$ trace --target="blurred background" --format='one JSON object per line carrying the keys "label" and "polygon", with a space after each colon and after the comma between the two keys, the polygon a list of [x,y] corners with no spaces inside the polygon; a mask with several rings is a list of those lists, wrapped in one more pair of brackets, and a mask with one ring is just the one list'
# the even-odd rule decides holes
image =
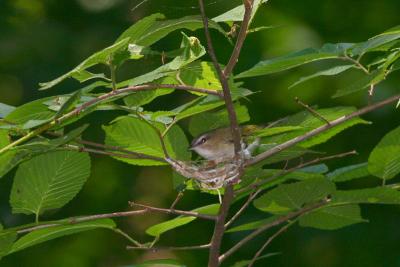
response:
{"label": "blurred background", "polygon": [[[50,91],[38,92],[38,83],[50,80],[68,71],[94,52],[112,44],[119,34],[139,19],[156,12],[164,13],[169,19],[199,13],[196,0],[173,1],[105,0],[0,0],[0,102],[12,105],[19,105],[35,99],[74,91],[81,86],[70,79]],[[255,20],[255,26],[274,26],[273,29],[250,34],[245,44],[236,73],[245,70],[261,60],[309,47],[318,47],[327,42],[359,42],[399,24],[400,0],[305,0],[301,1],[271,0],[261,8]],[[376,267],[383,266],[400,266],[399,240],[400,208],[393,206],[363,206],[363,214],[370,222],[330,232],[297,227],[292,228],[273,242],[267,251],[282,253],[259,262],[257,266],[315,266],[319,267],[350,266]],[[78,196],[64,208],[46,215],[44,219],[56,219],[76,215],[85,215],[126,210],[128,200],[167,208],[177,195],[172,186],[170,169],[164,167],[138,168],[106,157],[92,156],[92,176]],[[207,251],[183,252],[137,252],[125,250],[126,241],[110,232],[100,230],[62,238],[36,246],[6,257],[0,262],[0,266],[82,267],[97,266],[125,266],[153,258],[176,258],[191,267],[207,266]],[[290,90],[288,86],[303,76],[325,67],[323,62],[268,76],[246,80],[245,87],[258,92],[247,101],[254,123],[266,123],[302,109],[293,100],[296,95],[309,104],[330,107],[340,105],[364,106],[368,101],[364,93],[332,100],[331,95],[338,89],[353,81],[357,74],[351,72],[336,78],[318,78]],[[391,106],[364,117],[375,124],[359,126],[344,132],[316,149],[333,154],[355,149],[360,152],[359,156],[327,163],[331,169],[345,164],[365,162],[371,150],[386,132],[398,126],[396,110]],[[196,222],[163,235],[160,245],[180,245],[201,244],[207,242],[212,232],[212,225],[204,222]],[[149,226],[170,217],[166,215],[152,214],[116,220],[120,226],[135,238],[143,242],[151,240],[143,231]],[[12,215],[8,202],[13,172],[0,181],[0,220],[7,227],[33,221],[33,217]],[[85,139],[103,142],[101,126],[111,121],[118,113],[111,114],[98,112],[85,119],[93,125],[84,135]],[[141,61],[124,66],[119,73],[120,80],[155,68],[161,61],[159,57],[147,57]],[[216,197],[196,192],[187,192],[178,207],[182,209],[190,209],[217,201]],[[212,17],[238,5],[241,0],[207,0],[207,14]],[[395,74],[377,88],[374,102],[399,91],[399,76]],[[147,108],[162,109],[174,107],[186,101],[188,96],[179,93],[163,97]],[[232,261],[251,258],[271,231],[259,237],[237,253]],[[216,33],[212,33],[220,62],[227,62],[231,45]],[[161,51],[179,47],[181,36],[178,30],[154,46]],[[380,182],[372,177],[342,185],[346,188],[374,185]],[[243,237],[244,233],[226,235],[223,247],[228,248]],[[239,220],[245,222],[263,215],[253,209]],[[202,31],[193,32],[185,31],[204,40]]]}

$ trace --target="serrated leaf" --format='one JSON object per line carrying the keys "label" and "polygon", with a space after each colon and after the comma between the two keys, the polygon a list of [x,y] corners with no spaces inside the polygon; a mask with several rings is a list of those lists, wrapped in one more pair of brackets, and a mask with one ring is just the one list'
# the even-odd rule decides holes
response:
{"label": "serrated leaf", "polygon": [[[199,88],[203,88],[211,90],[223,90],[219,80],[218,75],[212,63],[211,62],[197,61],[184,67],[179,71],[178,75],[180,80],[183,84],[193,86]],[[203,93],[190,92],[197,95],[204,95]]]}
{"label": "serrated leaf", "polygon": [[363,77],[346,87],[338,90],[336,92],[331,98],[335,98],[361,91],[367,88],[372,85],[374,86],[386,78],[386,69],[381,68],[374,71],[371,74],[363,76]]}
{"label": "serrated leaf", "polygon": [[149,260],[139,264],[137,264],[125,266],[123,267],[186,267],[186,265],[183,265],[181,264],[177,261],[173,259],[159,259],[155,260]]}
{"label": "serrated leaf", "polygon": [[[164,156],[161,144],[160,139],[156,131],[146,122],[137,118],[129,116],[118,117],[112,124],[102,127],[106,134],[105,143],[108,145],[116,146],[135,152],[157,157],[164,158]],[[137,159],[115,158],[130,164],[147,166],[164,165],[167,163],[146,159]]]}
{"label": "serrated leaf", "polygon": [[99,220],[84,222],[73,224],[56,226],[44,229],[39,229],[27,234],[16,241],[12,247],[10,254],[27,248],[41,243],[61,237],[68,235],[79,233],[85,231],[97,229],[115,229],[116,225],[113,220],[109,219],[99,219]]}
{"label": "serrated leaf", "polygon": [[346,205],[342,206],[331,206],[322,208],[311,212],[300,217],[299,224],[304,227],[309,227],[326,230],[333,230],[341,228],[358,223],[367,222],[367,220],[363,219],[361,215],[361,211],[359,205]]}
{"label": "serrated leaf", "polygon": [[13,213],[36,214],[37,217],[45,211],[52,209],[60,208],[69,202],[80,191],[90,174],[90,159],[88,154],[72,151],[56,151],[37,156],[21,164],[17,170],[11,192],[10,201]]}
{"label": "serrated leaf", "polygon": [[12,247],[14,243],[17,238],[17,231],[3,230],[3,228],[0,224],[0,261],[1,259],[1,258],[9,254]]}
{"label": "serrated leaf", "polygon": [[15,124],[22,125],[24,124],[28,126],[31,125],[30,127],[24,127],[24,129],[28,129],[32,126],[38,126],[28,122],[45,122],[53,118],[56,113],[52,111],[43,103],[50,101],[55,101],[56,97],[48,97],[46,98],[40,99],[24,104],[20,106],[15,109],[5,117],[6,120]]}
{"label": "serrated leaf", "polygon": [[301,209],[303,205],[317,201],[322,199],[333,193],[335,190],[335,184],[324,178],[315,178],[289,184],[282,184],[258,198],[253,203],[256,208],[265,212],[276,214],[283,214],[295,210]]}
{"label": "serrated leaf", "polygon": [[[223,109],[216,112],[207,112],[201,113],[192,117],[189,124],[189,131],[192,136],[197,136],[201,134],[221,127],[225,127],[229,126],[229,118],[226,109]],[[244,123],[250,120],[250,116],[246,107],[239,104],[236,104],[234,107],[236,112],[238,123]]]}
{"label": "serrated leaf", "polygon": [[400,204],[400,192],[394,189],[386,187],[376,187],[374,188],[370,188],[351,190],[339,190],[334,193],[332,197],[332,203],[342,203],[365,204]]}
{"label": "serrated leaf", "polygon": [[337,44],[326,44],[320,49],[316,49],[310,48],[286,55],[269,60],[262,61],[257,64],[253,67],[235,76],[235,78],[243,78],[252,77],[270,74],[286,70],[306,64],[311,62],[329,59],[337,58],[343,54],[346,50],[352,46],[352,44],[341,43]]}
{"label": "serrated leaf", "polygon": [[[197,217],[185,216],[180,216],[176,218],[171,220],[170,220],[154,225],[150,227],[146,230],[146,233],[152,236],[159,236],[164,233],[171,230],[176,228],[187,224],[197,219],[195,218]],[[211,204],[213,205],[209,205],[192,210],[193,212],[197,212],[201,214],[214,215],[218,213],[219,208],[219,204]]]}
{"label": "serrated leaf", "polygon": [[127,49],[129,38],[126,38],[102,50],[97,52],[86,59],[76,67],[72,70],[65,74],[53,80],[48,82],[40,83],[40,90],[44,90],[49,89],[54,86],[66,79],[70,77],[74,77],[74,75],[79,75],[80,72],[84,71],[90,67],[99,64],[107,64],[113,54],[123,49]]}
{"label": "serrated leaf", "polygon": [[396,128],[385,135],[373,150],[370,155],[368,161],[368,171],[373,175],[380,178],[385,180],[394,178],[400,171],[400,127]]}
{"label": "serrated leaf", "polygon": [[332,67],[328,69],[314,73],[314,74],[300,78],[298,81],[289,86],[289,88],[292,88],[300,84],[315,78],[322,76],[333,76],[344,72],[351,68],[352,68],[356,65],[351,64],[349,65],[343,65]]}
{"label": "serrated leaf", "polygon": [[368,168],[368,163],[362,163],[360,164],[352,165],[340,168],[333,171],[327,174],[327,178],[334,182],[343,182],[368,176],[369,175]]}

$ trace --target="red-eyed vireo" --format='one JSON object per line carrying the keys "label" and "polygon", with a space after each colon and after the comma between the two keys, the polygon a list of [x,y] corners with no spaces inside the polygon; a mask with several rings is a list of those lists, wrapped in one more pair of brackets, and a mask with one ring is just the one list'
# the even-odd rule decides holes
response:
{"label": "red-eyed vireo", "polygon": [[[206,160],[213,161],[216,163],[219,163],[229,161],[233,159],[235,154],[234,149],[234,142],[232,136],[230,127],[226,127],[213,130],[202,134],[194,139],[193,140],[189,149],[194,151]],[[247,138],[253,133],[258,130],[262,129],[263,127],[252,125],[248,125],[240,127],[241,134],[242,140],[241,138],[242,151],[245,158],[250,158],[252,153],[259,145],[260,140],[257,138],[249,145],[247,145]]]}

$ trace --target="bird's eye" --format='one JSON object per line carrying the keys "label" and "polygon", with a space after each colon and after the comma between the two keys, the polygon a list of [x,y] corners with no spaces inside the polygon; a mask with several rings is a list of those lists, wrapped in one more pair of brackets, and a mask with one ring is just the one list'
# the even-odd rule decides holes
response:
{"label": "bird's eye", "polygon": [[203,144],[208,140],[206,138],[202,138],[200,141],[201,144]]}

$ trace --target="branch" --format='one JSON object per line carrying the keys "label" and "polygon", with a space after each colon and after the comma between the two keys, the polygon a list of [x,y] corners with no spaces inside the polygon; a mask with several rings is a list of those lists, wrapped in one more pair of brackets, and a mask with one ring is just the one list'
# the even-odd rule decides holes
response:
{"label": "branch", "polygon": [[356,117],[361,115],[372,111],[397,101],[400,97],[400,95],[396,95],[389,98],[374,104],[365,107],[352,113],[331,121],[329,123],[319,127],[305,134],[292,139],[274,147],[269,150],[262,153],[249,160],[246,164],[246,166],[253,165],[280,152],[285,149],[289,148],[301,142],[317,135],[336,126]]}
{"label": "branch", "polygon": [[225,260],[244,245],[257,236],[263,232],[273,227],[281,224],[291,219],[296,217],[301,216],[321,207],[329,203],[330,199],[325,199],[325,200],[313,205],[304,208],[297,211],[291,213],[276,220],[257,229],[241,240],[235,245],[230,249],[219,257],[219,263],[221,263]]}
{"label": "branch", "polygon": [[80,106],[58,118],[54,119],[48,123],[32,131],[26,135],[20,138],[6,146],[0,149],[0,154],[1,154],[10,149],[48,130],[54,126],[58,125],[63,122],[72,117],[77,116],[83,111],[88,108],[102,101],[115,97],[115,96],[132,92],[141,91],[160,89],[166,88],[186,91],[190,91],[203,93],[208,94],[215,95],[221,98],[224,96],[220,92],[216,90],[212,90],[190,86],[185,85],[163,84],[148,84],[146,85],[142,85],[132,86],[120,89],[114,90],[108,93],[101,95],[96,98],[84,103]]}
{"label": "branch", "polygon": [[132,202],[129,202],[129,205],[133,207],[139,207],[145,210],[158,212],[170,214],[175,214],[180,215],[193,217],[210,220],[215,220],[218,218],[215,216],[211,215],[201,214],[197,212],[190,211],[186,211],[173,209],[169,209],[159,208],[141,204],[136,203]]}
{"label": "branch", "polygon": [[230,58],[223,72],[226,77],[228,77],[232,72],[238,60],[244,41],[245,40],[247,35],[252,13],[252,11],[254,0],[244,0],[245,13],[241,24],[236,43]]}
{"label": "branch", "polygon": [[126,249],[131,250],[149,250],[152,252],[157,252],[161,250],[191,250],[206,249],[210,247],[210,244],[206,244],[202,245],[192,246],[172,247],[152,247],[134,246],[127,246]]}
{"label": "branch", "polygon": [[256,253],[250,262],[248,266],[249,267],[253,267],[254,264],[261,254],[270,243],[278,236],[287,230],[295,221],[292,221],[282,227],[274,234],[269,238],[267,240],[263,245]]}

